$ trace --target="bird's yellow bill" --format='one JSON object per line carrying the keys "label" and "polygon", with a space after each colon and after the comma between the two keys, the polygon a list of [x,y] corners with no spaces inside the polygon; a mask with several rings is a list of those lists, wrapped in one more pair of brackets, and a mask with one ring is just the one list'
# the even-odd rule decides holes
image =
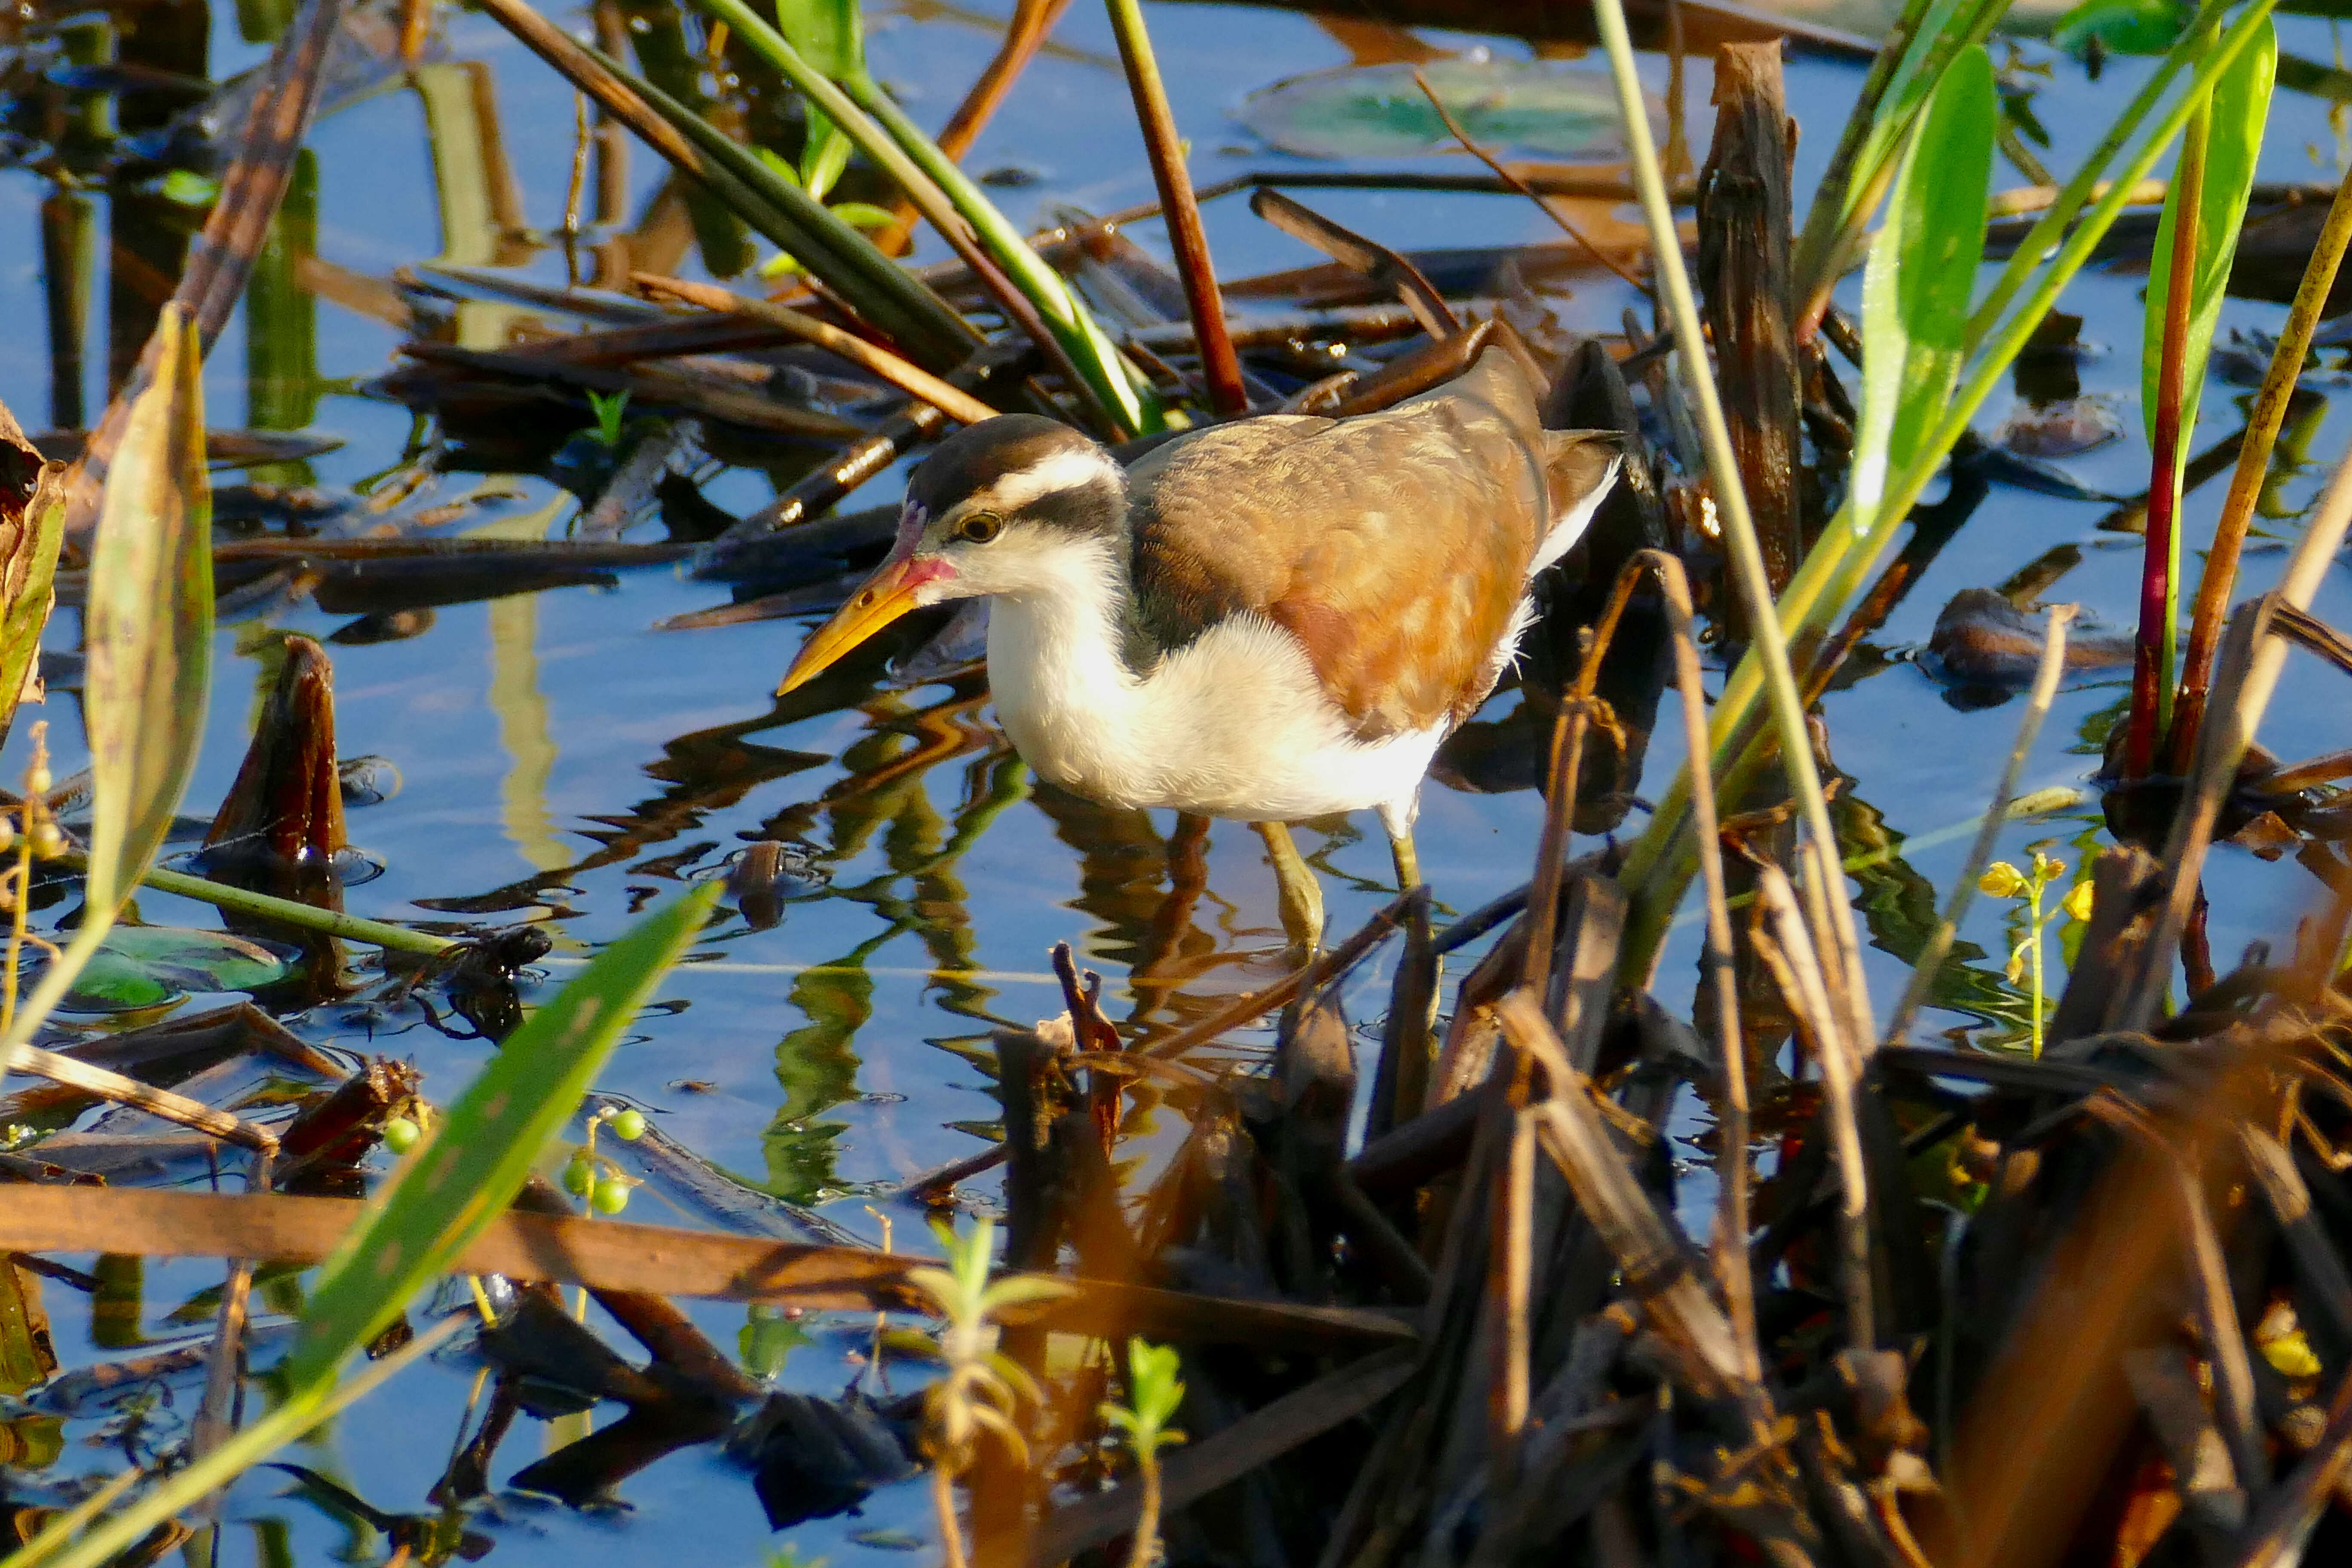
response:
{"label": "bird's yellow bill", "polygon": [[936,577],[911,555],[887,560],[831,618],[812,634],[776,689],[781,697],[807,683],[889,624],[918,607],[919,589]]}

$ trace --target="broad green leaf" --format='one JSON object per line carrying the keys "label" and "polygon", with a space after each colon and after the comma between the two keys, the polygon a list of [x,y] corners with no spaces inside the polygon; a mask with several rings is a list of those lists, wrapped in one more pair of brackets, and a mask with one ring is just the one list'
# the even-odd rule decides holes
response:
{"label": "broad green leaf", "polygon": [[1853,470],[1853,517],[1867,531],[1881,506],[1890,471],[1904,472],[1919,457],[1956,384],[1963,361],[1971,293],[1984,243],[1987,192],[1998,112],[1990,58],[1980,47],[1957,56],[1934,90],[1895,178],[1885,221],[1870,247],[1864,289],[1864,399]]}
{"label": "broad green leaf", "polygon": [[597,955],[583,972],[523,1025],[371,1202],[358,1223],[325,1266],[289,1363],[289,1387],[298,1393],[332,1382],[342,1361],[394,1319],[415,1290],[446,1269],[515,1196],[541,1150],[576,1110],[597,1071],[661,979],[701,928],[722,887],[716,881],[701,886],[645,921]]}
{"label": "broad green leaf", "polygon": [[[2185,346],[2179,424],[2184,455],[2187,434],[2194,429],[2207,360],[2254,179],[2276,68],[2276,28],[2266,20],[2252,42],[2213,82],[2200,199],[2197,240]],[[2155,243],[2145,313],[2142,400],[2144,418],[2152,442],[2159,402],[2158,391],[2179,188],[2168,192]]]}
{"label": "broad green leaf", "polygon": [[53,604],[53,580],[63,535],[66,465],[45,460],[24,437],[5,407],[0,409],[0,740],[5,740],[20,696],[36,667],[41,636]]}
{"label": "broad green leaf", "polygon": [[[777,0],[778,30],[809,63],[835,82],[846,81],[865,69],[859,0]],[[812,104],[806,110],[806,133],[800,169],[800,180],[813,196],[823,199],[845,168],[853,145],[845,133]]]}
{"label": "broad green leaf", "polygon": [[86,703],[91,755],[93,813],[86,896],[89,909],[110,921],[164,839],[194,766],[206,716],[214,595],[211,551],[211,495],[205,458],[201,342],[184,306],[167,304],[158,326],[152,380],[134,403],[107,480],[88,580]]}
{"label": "broad green leaf", "polygon": [[190,994],[248,991],[283,980],[295,969],[292,962],[261,944],[224,932],[169,927],[116,926],[109,931],[75,979],[63,1006],[78,1012],[127,1011],[164,1005]]}

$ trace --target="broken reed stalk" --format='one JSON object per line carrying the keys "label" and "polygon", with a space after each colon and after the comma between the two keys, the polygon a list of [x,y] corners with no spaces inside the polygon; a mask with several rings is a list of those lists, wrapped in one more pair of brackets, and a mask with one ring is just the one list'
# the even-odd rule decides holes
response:
{"label": "broken reed stalk", "polygon": [[2161,859],[2169,879],[2165,904],[2120,997],[2113,1026],[2143,1032],[2157,1016],[2194,901],[2201,869],[2229,785],[2274,691],[2288,646],[2273,627],[2274,605],[2306,610],[2352,527],[2352,455],[2337,466],[2276,589],[2242,605],[2231,620],[2230,653],[2207,721],[2200,726],[2189,779],[2189,797],[2174,819]]}
{"label": "broken reed stalk", "polygon": [[8,1071],[40,1077],[110,1102],[132,1106],[158,1117],[257,1152],[275,1152],[278,1140],[267,1129],[167,1089],[159,1089],[71,1056],[29,1046],[19,1046],[8,1064]]}
{"label": "broken reed stalk", "polygon": [[2144,779],[2154,763],[2158,743],[2172,719],[2180,546],[2177,515],[2181,496],[2182,421],[2188,334],[2196,306],[2196,264],[2210,110],[2210,95],[2190,119],[2172,182],[2178,196],[2161,342],[2133,676],[2123,776],[2127,780]]}
{"label": "broken reed stalk", "polygon": [[[1451,134],[1471,154],[1487,166],[1507,187],[1528,199],[1571,240],[1586,251],[1597,262],[1639,291],[1644,288],[1643,280],[1628,268],[1605,253],[1526,180],[1473,138],[1441,99],[1417,66],[1412,74],[1417,86]],[[1669,122],[1678,127],[1678,120]]]}
{"label": "broken reed stalk", "polygon": [[1709,153],[1699,175],[1696,270],[1731,444],[1775,595],[1787,585],[1804,550],[1798,490],[1803,458],[1799,428],[1800,374],[1793,331],[1794,284],[1790,256],[1792,215],[1790,130],[1778,41],[1761,44],[1724,44],[1717,52],[1713,94],[1717,115]]}
{"label": "broken reed stalk", "polygon": [[1839,1277],[1846,1311],[1846,1339],[1865,1351],[1877,1343],[1871,1247],[1870,1189],[1856,1108],[1862,1073],[1859,1045],[1832,998],[1824,955],[1815,945],[1793,887],[1780,867],[1766,861],[1758,868],[1759,918],[1751,935],[1756,950],[1788,1002],[1820,1069],[1823,1090],[1822,1115],[1827,1125],[1839,1179]]}
{"label": "broken reed stalk", "polygon": [[[1750,1197],[1748,1158],[1750,1119],[1745,1043],[1739,1022],[1732,930],[1712,778],[1702,769],[1693,773],[1693,805],[1706,916],[1701,992],[1713,1007],[1714,1032],[1724,1084],[1723,1102],[1717,1107],[1717,1206],[1711,1251],[1738,1345],[1743,1376],[1760,1383],[1762,1373],[1754,1312],[1753,1277],[1749,1263]],[[1683,712],[1685,745],[1693,756],[1704,755],[1706,742],[1706,702],[1691,595],[1681,562],[1663,551],[1643,551],[1636,557],[1655,571],[1667,608],[1676,686]]]}
{"label": "broken reed stalk", "polygon": [[[1594,12],[1609,56],[1635,181],[1650,232],[1654,274],[1670,310],[1684,381],[1698,412],[1706,463],[1737,584],[1780,745],[1780,753],[1805,826],[1833,862],[1837,839],[1828,812],[1805,715],[1753,520],[1749,513],[1720,397],[1706,360],[1705,338],[1644,106],[1622,0],[1595,0]],[[1849,903],[1843,897],[1834,899],[1833,935],[1841,968],[1853,969],[1847,956],[1859,952]],[[1704,752],[1689,760],[1694,772],[1710,765]]]}
{"label": "broken reed stalk", "polygon": [[2170,772],[2184,772],[2190,758],[2210,687],[2213,658],[2236,581],[2243,545],[2270,467],[2271,458],[2315,332],[2352,237],[2352,180],[2339,183],[2276,344],[2264,379],[2250,411],[2231,479],[2200,576],[2167,749]]}
{"label": "broken reed stalk", "polygon": [[[190,1436],[189,1451],[192,1460],[200,1460],[234,1433],[238,1386],[244,1365],[245,1336],[256,1260],[248,1258],[230,1258],[216,1319],[215,1338],[208,1356],[205,1393]],[[246,1190],[266,1192],[271,1189],[276,1150],[267,1147],[254,1152],[247,1176]],[[205,1506],[216,1515],[219,1497],[216,1492]]]}
{"label": "broken reed stalk", "polygon": [[2074,605],[2058,605],[2049,609],[2043,647],[2024,713],[2004,770],[1937,925],[1915,960],[1910,979],[1883,1037],[1887,1044],[1899,1043],[1927,996],[1956,937],[1958,927],[1978,889],[1978,879],[1989,864],[2034,742],[2049,712],[2064,670],[2065,628],[2078,612]]}
{"label": "broken reed stalk", "polygon": [[962,390],[884,348],[814,317],[724,288],[645,272],[631,272],[630,282],[649,292],[669,296],[708,310],[745,315],[776,327],[867,370],[904,392],[931,405],[961,424],[971,425],[995,416],[998,411]]}
{"label": "broken reed stalk", "polygon": [[1249,401],[1238,359],[1229,335],[1221,296],[1178,132],[1154,56],[1139,0],[1107,0],[1107,6],[1144,139],[1178,274],[1185,295],[1212,411],[1222,418],[1245,413]]}

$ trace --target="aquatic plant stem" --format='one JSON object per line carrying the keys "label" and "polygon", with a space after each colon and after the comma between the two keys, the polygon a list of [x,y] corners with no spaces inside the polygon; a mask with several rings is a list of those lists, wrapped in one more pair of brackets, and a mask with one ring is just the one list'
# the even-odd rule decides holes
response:
{"label": "aquatic plant stem", "polygon": [[[151,867],[139,878],[142,884],[156,890],[205,902],[225,910],[251,915],[386,949],[432,957],[461,945],[457,940],[324,910],[293,900],[279,899],[158,867]],[[86,858],[77,852],[56,857],[54,862],[78,872],[87,868]]]}
{"label": "aquatic plant stem", "polygon": [[2123,776],[2128,780],[2145,779],[2153,763],[2158,741],[2171,718],[2180,549],[2178,512],[2181,487],[2185,367],[2189,322],[2195,310],[2197,249],[2210,107],[2210,93],[2190,119],[2172,183],[2175,219],[2166,292],[2140,590],[2139,613]]}
{"label": "aquatic plant stem", "polygon": [[[1977,347],[1969,370],[1912,467],[1891,478],[1876,518],[1858,518],[1850,502],[1828,525],[1779,602],[1781,622],[1807,639],[1819,636],[1838,609],[1851,600],[1958,438],[2037,326],[2092,255],[2192,111],[2197,100],[2265,25],[2275,0],[2254,0],[2211,47],[2202,47],[2192,85],[2148,133],[2131,161],[2068,234],[2023,302],[1994,329],[1970,327]],[[1623,957],[1628,976],[1646,974],[1673,911],[1696,868],[1687,776],[1677,775],[1619,875],[1633,902]],[[1760,651],[1752,647],[1727,678],[1709,722],[1719,796],[1735,800],[1770,754],[1770,742],[1760,741],[1755,718],[1766,680]]]}
{"label": "aquatic plant stem", "polygon": [[1176,126],[1138,0],[1107,0],[1107,6],[1144,138],[1180,281],[1185,295],[1212,411],[1223,418],[1245,412],[1249,398],[1227,326],[1215,274]]}
{"label": "aquatic plant stem", "polygon": [[[1838,839],[1829,816],[1800,694],[1736,459],[1722,405],[1706,361],[1705,337],[1643,98],[1622,0],[1595,0],[1594,11],[1617,90],[1633,176],[1650,233],[1655,278],[1669,308],[1677,346],[1675,356],[1698,418],[1715,500],[1753,640],[1747,658],[1761,674],[1790,781],[1804,822],[1828,861],[1834,862]],[[1844,950],[1834,962],[1857,949],[1849,900],[1832,897],[1834,935]],[[1859,1050],[1869,1037],[1866,999],[1850,998],[1861,1018],[1854,1040]],[[1691,766],[1707,766],[1706,758],[1693,757]]]}
{"label": "aquatic plant stem", "polygon": [[2261,388],[2250,410],[2231,479],[2200,576],[2166,752],[2169,772],[2184,770],[2192,752],[2210,688],[2213,660],[2254,509],[2270,470],[2272,456],[2306,355],[2352,236],[2352,179],[2339,184],[2283,328]]}

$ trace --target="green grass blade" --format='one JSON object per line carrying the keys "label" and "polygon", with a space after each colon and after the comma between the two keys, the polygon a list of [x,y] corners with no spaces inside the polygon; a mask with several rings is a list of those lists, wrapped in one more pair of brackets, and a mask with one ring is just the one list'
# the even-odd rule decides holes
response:
{"label": "green grass blade", "polygon": [[831,210],[661,89],[583,49],[685,136],[715,169],[718,191],[750,226],[802,262],[812,273],[852,300],[863,315],[890,335],[915,363],[940,374],[961,365],[980,341],[979,334],[929,289]]}
{"label": "green grass blade", "polygon": [[1890,471],[1902,472],[1916,463],[1963,366],[1971,291],[1987,230],[1986,203],[1998,113],[1991,63],[1984,48],[1973,47],[1958,56],[1933,91],[1896,178],[1885,222],[1871,247],[1864,289],[1864,346],[1863,403],[1853,466],[1853,509],[1859,518],[1875,521]]}
{"label": "green grass blade", "polygon": [[[2156,77],[2168,82],[2194,61],[2192,81],[2175,99],[2051,256],[2054,235],[2027,240],[2021,267],[2013,262],[1991,297],[1979,302],[1969,330],[1971,362],[1915,463],[1892,472],[1876,523],[1868,527],[1850,500],[1829,524],[1778,602],[1782,626],[1801,644],[1824,634],[1835,615],[1852,598],[1949,451],[2064,289],[2088,262],[2130,197],[2184,126],[2197,100],[2266,26],[2274,0],[2253,0],[2216,39],[2210,28],[2195,28],[2174,47]],[[1695,868],[1686,762],[1631,850],[1620,877],[1634,900],[1620,967],[1625,974],[1643,977]],[[1710,764],[1722,799],[1736,799],[1764,765],[1759,707],[1766,689],[1759,653],[1752,648],[1733,669],[1709,717]],[[2087,194],[2132,137],[2119,125],[2067,188]],[[2136,127],[2156,105],[2146,92],[2125,114]],[[2221,0],[2210,0],[2208,15],[2219,16]],[[2008,309],[2031,281],[2023,301]]]}
{"label": "green grass blade", "polygon": [[1164,409],[1061,279],[1028,245],[1024,237],[864,71],[850,79],[846,91],[814,66],[797,48],[740,0],[695,0],[705,13],[726,23],[749,47],[782,72],[815,109],[842,127],[862,152],[923,207],[931,188],[942,195],[1039,313],[1102,405],[1130,437],[1165,428]]}
{"label": "green grass blade", "polygon": [[[861,73],[866,69],[859,0],[776,0],[778,28],[785,38],[829,79],[839,81]],[[846,134],[814,106],[807,113],[806,134],[800,168],[801,179],[812,195],[822,200],[845,168],[852,146]]]}
{"label": "green grass blade", "polygon": [[587,968],[519,1029],[383,1189],[372,1199],[362,1218],[327,1263],[287,1365],[289,1387],[298,1393],[331,1383],[343,1360],[395,1318],[415,1289],[443,1271],[513,1198],[543,1147],[577,1109],[599,1068],[671,965],[699,931],[722,889],[715,882],[701,886],[646,920],[597,955]]}
{"label": "green grass blade", "polygon": [[[2194,427],[2205,367],[2255,174],[2276,70],[2277,47],[2274,26],[2266,21],[2252,42],[2214,81],[2199,206],[2197,247],[2184,363],[2179,427],[2184,437]],[[2158,405],[2157,386],[2167,300],[2171,286],[2171,248],[2180,195],[2168,192],[2156,237],[2147,293],[2143,365],[2143,412],[2152,441]]]}

